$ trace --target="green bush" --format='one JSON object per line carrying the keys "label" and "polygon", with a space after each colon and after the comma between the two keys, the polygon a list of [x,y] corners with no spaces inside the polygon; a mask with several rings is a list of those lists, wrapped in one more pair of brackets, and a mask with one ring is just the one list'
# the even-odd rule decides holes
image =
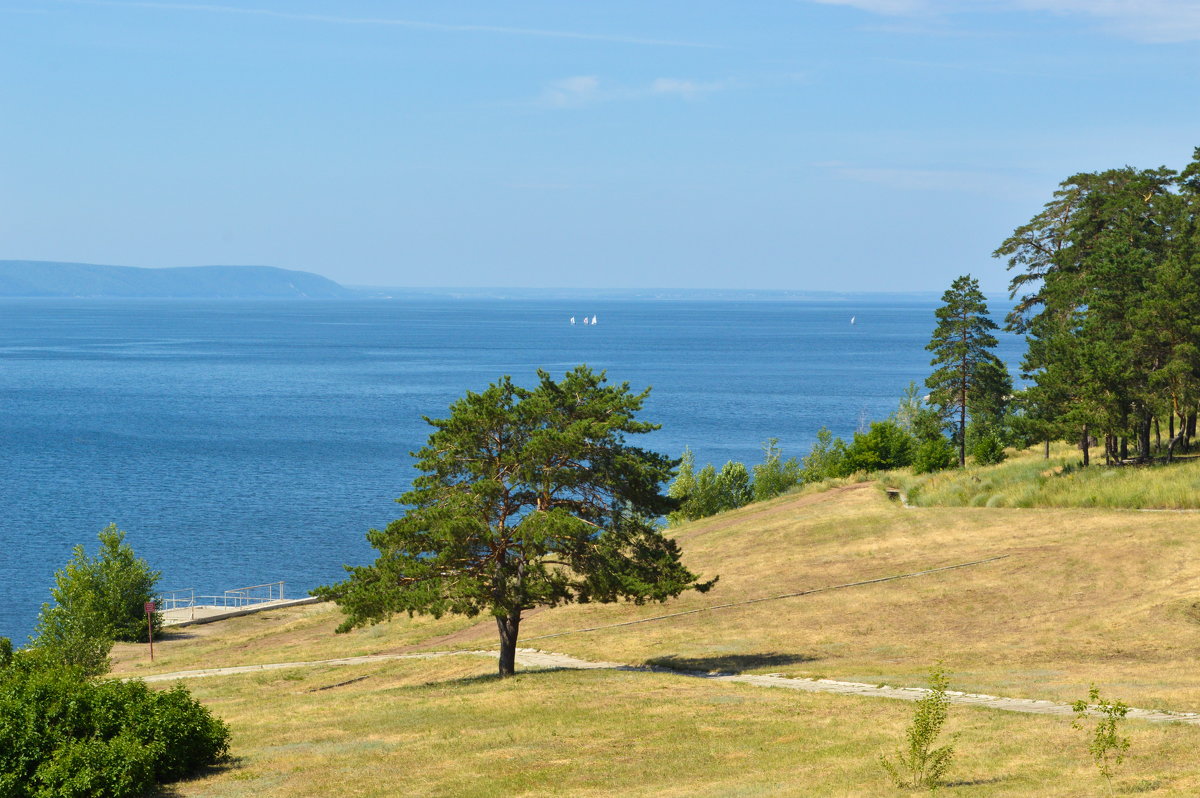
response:
{"label": "green bush", "polygon": [[823,427],[817,432],[817,439],[810,451],[809,455],[804,458],[801,476],[803,483],[815,483],[826,479],[847,476],[853,469],[847,470],[846,464],[847,446],[841,438],[835,438],[829,428]]}
{"label": "green bush", "polygon": [[694,471],[694,456],[689,449],[685,449],[674,480],[668,489],[668,495],[680,501],[679,510],[668,515],[668,521],[673,525],[710,516],[728,510],[744,506],[755,499],[749,473],[744,464],[729,460],[718,473],[712,464],[706,464],[698,473]]}
{"label": "green bush", "polygon": [[976,465],[995,465],[1005,460],[1006,456],[1004,444],[999,434],[992,430],[986,430],[974,438],[970,451]]}
{"label": "green bush", "polygon": [[[55,587],[50,590],[56,603],[43,605],[33,643],[40,655],[55,663],[81,668],[89,674],[99,674],[107,670],[107,655],[114,640],[144,642],[147,638],[147,624],[143,605],[154,598],[154,589],[160,575],[134,554],[132,547],[124,542],[125,534],[113,524],[99,533],[100,546],[96,558],[89,557],[82,546],[75,546],[70,562],[55,574]],[[161,616],[157,612],[151,617],[157,633],[161,624]]]}
{"label": "green bush", "polygon": [[945,775],[954,757],[954,742],[934,749],[935,744],[948,715],[949,700],[947,694],[948,676],[940,666],[932,670],[929,678],[930,692],[916,703],[913,720],[905,734],[905,747],[896,753],[895,761],[881,754],[880,763],[896,787],[903,789],[924,789],[935,790]]}
{"label": "green bush", "polygon": [[801,482],[801,465],[793,458],[782,460],[782,451],[777,445],[777,439],[772,438],[763,444],[764,462],[753,467],[753,497],[755,501],[762,501],[781,494]]}
{"label": "green bush", "polygon": [[220,759],[227,753],[229,730],[181,687],[165,692],[153,692],[141,681],[88,680],[80,669],[47,665],[45,659],[22,652],[0,671],[0,798],[127,798],[144,795],[157,783],[176,780]]}
{"label": "green bush", "polygon": [[938,437],[925,440],[917,446],[913,456],[912,467],[915,474],[931,473],[953,467],[957,462],[956,452],[951,441],[939,435]]}
{"label": "green bush", "polygon": [[912,464],[916,440],[893,421],[872,422],[867,433],[856,433],[846,453],[844,469],[849,473],[855,471],[863,471],[870,472],[904,467]]}

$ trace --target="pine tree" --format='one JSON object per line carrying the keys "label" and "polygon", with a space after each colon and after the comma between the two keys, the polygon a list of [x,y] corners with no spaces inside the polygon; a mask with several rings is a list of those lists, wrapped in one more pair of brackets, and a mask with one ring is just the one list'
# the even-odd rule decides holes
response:
{"label": "pine tree", "polygon": [[935,354],[930,364],[937,368],[925,382],[931,390],[931,401],[947,419],[958,417],[953,422],[959,447],[959,466],[965,465],[967,419],[971,407],[993,407],[1007,398],[999,393],[1007,389],[999,374],[1007,375],[1004,365],[991,351],[999,343],[992,333],[998,327],[989,317],[985,298],[975,278],[965,275],[956,279],[942,297],[943,306],[936,310],[937,324],[927,349]]}
{"label": "pine tree", "polygon": [[573,602],[662,601],[689,589],[707,590],[713,582],[702,582],[681,563],[678,545],[658,531],[653,521],[676,508],[677,502],[659,492],[673,465],[667,457],[626,443],[625,435],[649,433],[658,426],[635,419],[647,393],[632,394],[627,384],[608,385],[604,376],[580,365],[557,383],[544,371],[536,388],[520,388],[507,376],[480,393],[469,392],[451,406],[447,419],[426,419],[433,429],[426,446],[415,454],[421,475],[401,500],[409,510],[383,531],[371,530],[367,538],[380,554],[373,566],[350,567],[348,580],[313,592],[336,601],[347,616],[338,631],[385,620],[397,613],[491,615],[496,621],[500,639],[499,675],[512,675],[522,612],[533,608]]}

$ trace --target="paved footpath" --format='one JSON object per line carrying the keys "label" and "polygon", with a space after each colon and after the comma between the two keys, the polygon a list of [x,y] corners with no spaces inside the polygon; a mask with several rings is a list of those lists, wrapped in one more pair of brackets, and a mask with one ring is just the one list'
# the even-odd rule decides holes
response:
{"label": "paved footpath", "polygon": [[[568,655],[529,649],[517,649],[516,660],[521,667],[539,669],[606,669],[628,671],[651,671],[724,682],[744,683],[757,686],[911,701],[919,700],[930,692],[925,688],[883,686],[826,679],[790,678],[775,674],[758,675],[698,672],[582,660]],[[466,655],[496,658],[496,651],[475,650],[471,651],[443,651],[409,654],[375,655],[316,661],[289,662],[185,671],[140,677],[146,682],[170,681],[306,667],[356,665],[395,660],[424,659]],[[946,691],[951,704],[978,706],[1013,712],[1071,717],[1075,714],[1070,704],[1049,701]],[[1153,722],[1168,722],[1200,725],[1200,713],[1130,708],[1126,717]]]}

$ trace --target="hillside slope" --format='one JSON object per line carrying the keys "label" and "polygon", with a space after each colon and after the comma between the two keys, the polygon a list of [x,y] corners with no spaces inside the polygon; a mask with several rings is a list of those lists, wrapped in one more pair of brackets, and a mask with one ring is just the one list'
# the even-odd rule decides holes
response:
{"label": "hillside slope", "polygon": [[204,266],[155,269],[91,264],[0,260],[0,297],[96,297],[119,298],[342,298],[354,296],[353,292],[320,275],[265,266]]}
{"label": "hillside slope", "polygon": [[[1090,682],[1111,686],[1128,703],[1154,708],[1200,710],[1200,673],[1193,667],[1200,650],[1200,514],[1083,509],[906,508],[888,500],[875,484],[865,483],[824,492],[791,495],[690,524],[676,531],[688,565],[704,576],[720,575],[720,583],[708,595],[690,594],[664,605],[581,605],[531,612],[522,624],[520,644],[595,659],[640,664],[653,661],[682,668],[777,672],[879,683],[920,685],[929,667],[940,660],[953,674],[958,689],[1066,701],[1084,695]],[[401,619],[344,635],[331,634],[340,616],[335,608],[319,604],[273,624],[262,619],[192,631],[186,644],[166,643],[156,670],[435,649],[495,647],[495,628],[490,619]],[[1005,559],[961,569],[591,631],[579,630],[1001,556]],[[118,664],[120,672],[151,672],[126,660]]]}

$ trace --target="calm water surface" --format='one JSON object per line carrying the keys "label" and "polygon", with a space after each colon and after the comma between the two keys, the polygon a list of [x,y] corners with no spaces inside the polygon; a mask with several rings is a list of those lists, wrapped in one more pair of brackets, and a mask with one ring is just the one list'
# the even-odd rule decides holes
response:
{"label": "calm water surface", "polygon": [[[928,375],[934,301],[740,302],[443,300],[334,302],[138,301],[0,301],[0,636],[24,642],[58,570],[78,542],[94,550],[96,532],[112,521],[125,530],[136,551],[163,572],[162,589],[195,588],[204,593],[283,579],[293,596],[342,577],[342,564],[372,560],[363,532],[385,525],[401,511],[394,502],[414,475],[408,453],[423,444],[429,430],[421,415],[440,417],[455,398],[510,373],[519,384],[532,384],[539,366],[557,375],[584,362],[637,389],[654,386],[643,416],[664,426],[645,443],[673,456],[689,445],[700,462],[760,461],[762,440],[777,436],[787,455],[804,455],[822,424],[847,438],[865,418],[882,418],[893,410],[905,386]],[[1011,337],[1002,340],[1001,356],[1015,365],[1023,345]],[[599,317],[595,327],[567,323],[587,313]]]}

